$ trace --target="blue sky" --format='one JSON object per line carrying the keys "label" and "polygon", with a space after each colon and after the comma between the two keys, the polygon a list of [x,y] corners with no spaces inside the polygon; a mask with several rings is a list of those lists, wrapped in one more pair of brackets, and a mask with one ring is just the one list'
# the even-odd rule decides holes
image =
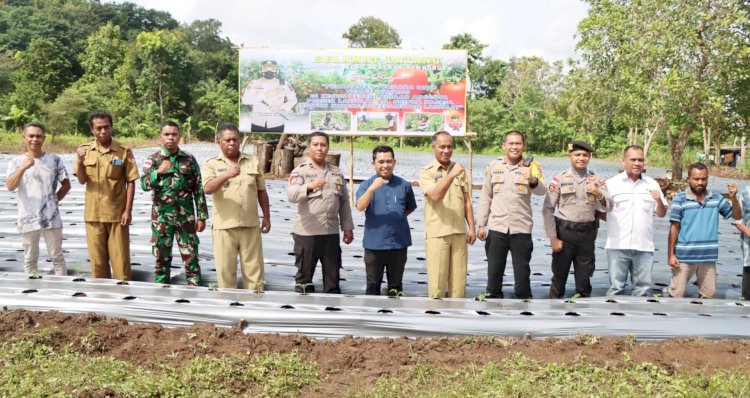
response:
{"label": "blue sky", "polygon": [[588,8],[587,4],[579,0],[432,0],[245,0],[128,0],[145,7],[168,11],[181,22],[212,18],[223,22],[223,33],[236,44],[254,47],[311,48],[344,48],[348,43],[340,36],[362,16],[374,16],[383,20],[395,28],[401,36],[403,49],[439,49],[452,35],[468,32],[489,46],[484,53],[495,58],[507,59],[513,56],[538,55],[550,61],[575,57],[575,37],[577,25],[585,16]]}

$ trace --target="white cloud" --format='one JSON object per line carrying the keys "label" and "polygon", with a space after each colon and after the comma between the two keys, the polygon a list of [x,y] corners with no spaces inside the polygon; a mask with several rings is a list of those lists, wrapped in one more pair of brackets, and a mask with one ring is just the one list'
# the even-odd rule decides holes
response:
{"label": "white cloud", "polygon": [[484,55],[505,59],[512,56],[539,55],[551,61],[574,56],[576,26],[586,14],[587,5],[580,0],[530,0],[526,1],[452,0],[382,0],[375,2],[371,0],[178,0],[129,0],[145,7],[168,11],[179,21],[189,23],[196,19],[216,19],[222,22],[223,33],[235,43],[253,47],[340,48],[348,45],[341,35],[361,17],[371,15],[383,20],[395,28],[402,37],[402,48],[439,49],[455,34],[469,33],[488,46]]}

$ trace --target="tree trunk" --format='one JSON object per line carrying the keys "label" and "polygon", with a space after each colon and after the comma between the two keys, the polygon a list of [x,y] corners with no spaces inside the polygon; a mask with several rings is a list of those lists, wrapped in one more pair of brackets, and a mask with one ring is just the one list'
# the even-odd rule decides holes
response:
{"label": "tree trunk", "polygon": [[[721,135],[719,134],[714,134],[714,145],[715,155],[714,164],[719,165],[721,165]],[[711,131],[711,127],[708,127],[709,131]]]}
{"label": "tree trunk", "polygon": [[683,173],[681,159],[688,136],[695,128],[695,124],[691,123],[686,126],[682,127],[677,137],[674,136],[670,127],[662,116],[660,123],[666,134],[672,157],[672,178],[676,180],[682,180],[682,171]]}
{"label": "tree trunk", "polygon": [[644,139],[643,143],[644,153],[644,158],[647,158],[648,151],[653,140],[655,136],[658,131],[658,126],[654,126],[653,130],[647,126],[645,127],[644,128]]}
{"label": "tree trunk", "polygon": [[273,175],[279,176],[278,171],[282,170],[281,161],[283,149],[287,138],[288,133],[283,133],[280,138],[275,151],[274,152],[272,159],[271,171]]}
{"label": "tree trunk", "polygon": [[[706,126],[704,117],[701,115],[701,121],[703,144],[704,156],[704,160],[705,164],[710,165],[710,148],[712,139],[711,134],[711,130]],[[716,158],[714,164],[718,164],[716,162]]]}
{"label": "tree trunk", "polygon": [[742,136],[740,143],[740,158],[737,164],[738,164],[738,168],[743,168],[744,164],[745,164],[746,148],[746,137]]}

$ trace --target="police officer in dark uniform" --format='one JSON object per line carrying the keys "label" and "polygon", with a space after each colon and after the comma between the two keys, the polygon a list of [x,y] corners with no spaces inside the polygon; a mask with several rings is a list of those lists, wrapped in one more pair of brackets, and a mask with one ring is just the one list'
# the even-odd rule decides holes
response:
{"label": "police officer in dark uniform", "polygon": [[595,240],[597,235],[598,223],[597,211],[604,212],[611,210],[613,205],[611,197],[606,188],[605,180],[598,177],[587,167],[594,149],[586,141],[573,141],[568,146],[571,167],[552,179],[544,203],[542,212],[545,232],[549,239],[552,250],[552,267],[553,276],[548,298],[560,298],[564,296],[566,284],[571,264],[573,261],[576,293],[582,297],[590,297],[592,288],[590,281],[595,268]]}

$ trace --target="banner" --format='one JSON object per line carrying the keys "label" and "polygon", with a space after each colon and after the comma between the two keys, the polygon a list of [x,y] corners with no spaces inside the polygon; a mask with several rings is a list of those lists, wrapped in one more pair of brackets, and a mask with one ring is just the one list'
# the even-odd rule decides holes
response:
{"label": "banner", "polygon": [[258,49],[242,48],[239,55],[240,129],[245,132],[279,132],[306,133],[319,130],[331,133],[344,132],[356,134],[428,136],[442,129],[456,135],[464,135],[466,131],[467,53],[463,50],[334,49]]}

